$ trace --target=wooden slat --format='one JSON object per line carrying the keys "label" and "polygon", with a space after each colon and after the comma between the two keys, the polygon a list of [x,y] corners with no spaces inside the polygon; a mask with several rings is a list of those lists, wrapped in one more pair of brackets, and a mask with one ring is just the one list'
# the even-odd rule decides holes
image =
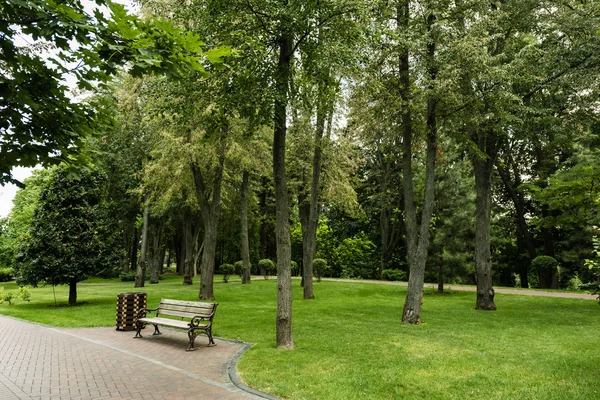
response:
{"label": "wooden slat", "polygon": [[160,302],[161,306],[165,304],[181,306],[196,307],[211,309],[215,306],[214,305],[213,303],[202,302],[184,301],[168,299],[167,299],[162,298]]}
{"label": "wooden slat", "polygon": [[177,311],[182,312],[186,312],[191,314],[200,315],[209,315],[211,314],[213,310],[211,309],[192,307],[182,306],[168,305],[164,305],[164,304],[160,306],[161,311],[162,310]]}
{"label": "wooden slat", "polygon": [[195,313],[183,312],[178,311],[170,310],[159,309],[158,314],[159,315],[165,315],[176,316],[186,318],[191,318],[195,316],[207,316],[199,314]]}

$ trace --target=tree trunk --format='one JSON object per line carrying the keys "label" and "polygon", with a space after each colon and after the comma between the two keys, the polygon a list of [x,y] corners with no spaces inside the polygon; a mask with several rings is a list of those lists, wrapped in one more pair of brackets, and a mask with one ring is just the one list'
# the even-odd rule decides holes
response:
{"label": "tree trunk", "polygon": [[307,263],[307,258],[311,258],[314,259],[314,255],[309,257],[308,242],[309,228],[310,206],[307,193],[301,189],[297,197],[298,199],[299,219],[300,219],[302,238],[302,250],[303,258],[301,266],[301,279],[300,286],[304,287],[305,272],[305,267]]}
{"label": "tree trunk", "polygon": [[130,263],[130,271],[132,271],[136,270],[137,266],[137,257],[139,241],[139,232],[138,228],[134,226],[133,239],[131,252]]}
{"label": "tree trunk", "polygon": [[152,251],[152,261],[150,267],[150,284],[158,284],[158,276],[163,264],[164,258],[160,258],[163,254],[162,250],[163,244],[163,236],[164,222],[160,219],[156,219],[154,222],[153,236]]}
{"label": "tree trunk", "polygon": [[514,173],[514,185],[511,179],[508,166],[502,166],[498,160],[495,162],[496,168],[503,182],[505,188],[512,200],[516,211],[517,228],[519,231],[529,257],[529,264],[525,263],[519,268],[519,272],[522,288],[529,288],[528,277],[528,266],[536,256],[536,251],[534,242],[525,217],[525,200],[522,194],[518,192],[518,188],[521,182],[514,162],[511,157],[509,161],[513,167]]}
{"label": "tree trunk", "polygon": [[277,304],[276,327],[276,342],[277,348],[292,349],[294,346],[292,338],[292,296],[291,273],[291,244],[289,227],[288,190],[285,172],[286,128],[286,116],[290,75],[290,64],[292,53],[292,36],[285,34],[278,39],[279,55],[275,86],[277,92],[274,105],[274,131],[273,154],[273,168],[276,204],[276,225],[275,232],[277,247]]}
{"label": "tree trunk", "polygon": [[183,226],[182,256],[183,258],[183,285],[192,285],[193,281],[194,259],[194,236],[192,230],[192,213],[189,207],[185,207],[184,213]]}
{"label": "tree trunk", "polygon": [[144,287],[145,282],[146,268],[147,268],[146,257],[148,242],[148,235],[149,213],[149,209],[147,205],[144,207],[143,214],[142,241],[140,258],[136,274],[134,287]]}
{"label": "tree trunk", "polygon": [[249,248],[248,225],[248,216],[247,218],[249,183],[249,171],[244,170],[242,174],[241,199],[240,221],[241,237],[241,249],[243,266],[242,277],[242,284],[247,284],[251,283],[250,270],[251,266]]}
{"label": "tree trunk", "polygon": [[479,132],[476,139],[479,150],[484,154],[475,156],[473,161],[475,176],[476,200],[476,228],[475,251],[477,286],[476,310],[496,310],[496,306],[494,302],[494,291],[492,281],[492,267],[490,249],[491,203],[492,205],[491,188],[491,177],[495,153],[488,151],[488,141],[493,139],[487,138],[484,132]]}
{"label": "tree trunk", "polygon": [[[426,172],[424,187],[424,198],[421,216],[421,223],[420,230],[417,224],[416,209],[414,202],[413,175],[412,170],[412,134],[411,117],[408,104],[410,99],[409,64],[408,51],[401,56],[400,69],[403,92],[403,99],[407,104],[403,117],[403,183],[404,187],[408,256],[410,272],[407,292],[402,319],[402,323],[416,324],[420,322],[420,318],[424,281],[424,275],[430,239],[430,233],[429,228],[434,207],[435,167],[437,144],[436,100],[432,97],[428,98],[427,113],[427,139]],[[427,45],[428,63],[429,61],[428,72],[431,82],[435,81],[437,72],[433,63],[435,54],[435,41],[431,37]],[[398,18],[404,30],[408,30],[409,4],[407,0],[398,11]],[[434,14],[430,14],[427,21],[429,31],[435,20]]]}
{"label": "tree trunk", "polygon": [[77,301],[77,280],[75,279],[71,279],[69,283],[69,297],[68,301],[70,306],[75,306]]}
{"label": "tree trunk", "polygon": [[202,220],[204,232],[203,249],[201,257],[200,272],[200,280],[199,299],[204,300],[214,300],[214,289],[213,284],[218,226],[220,210],[221,187],[223,176],[223,171],[225,159],[225,144],[221,142],[218,149],[218,164],[215,166],[212,191],[206,186],[203,173],[196,165],[191,166],[194,178],[197,199],[200,205],[201,220]]}

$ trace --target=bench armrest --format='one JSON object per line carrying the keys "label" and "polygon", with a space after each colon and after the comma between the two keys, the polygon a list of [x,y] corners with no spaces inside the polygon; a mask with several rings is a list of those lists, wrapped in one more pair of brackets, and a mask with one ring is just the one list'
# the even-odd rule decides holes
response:
{"label": "bench armrest", "polygon": [[213,312],[211,315],[207,316],[195,316],[191,318],[189,323],[190,327],[194,327],[199,325],[201,321],[210,321],[212,324],[212,318],[214,314]]}
{"label": "bench armrest", "polygon": [[147,308],[141,308],[140,310],[139,308],[136,318],[141,318],[145,317],[147,312],[152,311],[156,311],[159,309],[157,308],[153,309]]}

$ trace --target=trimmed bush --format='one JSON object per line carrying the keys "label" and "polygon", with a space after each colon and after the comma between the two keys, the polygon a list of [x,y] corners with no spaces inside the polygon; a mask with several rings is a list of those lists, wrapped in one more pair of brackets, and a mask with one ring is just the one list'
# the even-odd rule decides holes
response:
{"label": "trimmed bush", "polygon": [[531,272],[538,275],[540,288],[558,288],[557,275],[559,267],[557,260],[550,256],[537,256],[532,262],[530,268]]}
{"label": "trimmed bush", "polygon": [[241,259],[240,261],[236,261],[234,264],[234,270],[235,274],[241,276],[243,272],[243,262]]}
{"label": "trimmed bush", "polygon": [[320,283],[321,278],[327,269],[328,265],[326,260],[319,258],[313,260],[313,273],[316,278]]}
{"label": "trimmed bush", "polygon": [[120,280],[124,282],[131,282],[135,281],[136,272],[132,271],[125,273],[121,273],[119,276]]}
{"label": "trimmed bush", "polygon": [[291,263],[291,272],[292,276],[297,276],[299,271],[297,262],[296,262],[292,260]]}
{"label": "trimmed bush", "polygon": [[0,282],[6,282],[10,281],[14,279],[14,269],[12,268],[0,268]]}
{"label": "trimmed bush", "polygon": [[400,270],[396,269],[386,269],[382,271],[382,277],[384,280],[391,281],[405,281],[406,279],[406,275],[405,271]]}
{"label": "trimmed bush", "polygon": [[233,264],[224,263],[226,264],[222,264],[219,268],[221,272],[223,275],[223,282],[227,284],[230,275],[234,274],[235,270],[235,268]]}
{"label": "trimmed bush", "polygon": [[258,264],[260,272],[264,277],[265,280],[269,278],[267,277],[275,271],[275,264],[272,260],[268,259],[263,259],[258,262]]}

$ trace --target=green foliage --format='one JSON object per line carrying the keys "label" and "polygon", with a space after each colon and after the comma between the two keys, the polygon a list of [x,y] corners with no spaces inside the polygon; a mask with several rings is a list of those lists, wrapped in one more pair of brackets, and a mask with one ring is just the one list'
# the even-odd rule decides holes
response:
{"label": "green foliage", "polygon": [[297,262],[292,260],[291,263],[291,272],[292,276],[294,276],[298,275],[299,271],[299,270]]}
{"label": "green foliage", "polygon": [[236,261],[234,264],[234,269],[235,269],[234,273],[241,276],[243,272],[243,262],[241,259],[240,261]]}
{"label": "green foliage", "polygon": [[[119,276],[119,277],[121,281],[126,282],[133,282],[135,281],[136,273],[135,271],[128,271],[130,272],[122,273]],[[149,277],[145,277],[148,279],[149,279]]]}
{"label": "green foliage", "polygon": [[406,281],[406,275],[405,271],[400,270],[396,269],[384,269],[382,273],[382,277],[384,280],[391,281]]}
{"label": "green foliage", "polygon": [[272,260],[268,259],[261,259],[263,260],[259,260],[258,264],[259,270],[263,275],[265,280],[269,278],[267,277],[275,272],[276,266],[274,262]]}
{"label": "green foliage", "polygon": [[538,256],[532,261],[531,266],[531,272],[535,273],[556,272],[558,268],[558,262],[553,257],[547,256]]}
{"label": "green foliage", "polygon": [[330,268],[328,268],[328,264],[326,260],[321,258],[318,258],[313,260],[313,272],[315,277],[317,277],[317,280],[320,281],[322,276],[327,275],[329,271],[330,273]]}
{"label": "green foliage", "polygon": [[225,263],[226,264],[221,264],[219,268],[223,276],[223,282],[226,283],[228,282],[229,278],[230,275],[234,274],[235,270],[235,266],[233,264]]}
{"label": "green foliage", "polygon": [[12,292],[8,291],[9,292],[4,292],[4,288],[0,288],[0,304],[4,302],[6,302],[10,305],[12,305],[12,302],[15,296],[16,295]]}
{"label": "green foliage", "polygon": [[335,250],[335,260],[341,269],[341,277],[348,278],[371,279],[375,277],[377,260],[375,254],[375,245],[367,236],[363,231],[353,237],[344,239]]}
{"label": "green foliage", "polygon": [[0,282],[6,282],[10,281],[14,279],[14,269],[12,268],[0,268]]}
{"label": "green foliage", "polygon": [[76,176],[72,176],[66,168],[58,167],[53,172],[46,187],[42,189],[29,232],[29,236],[23,246],[18,269],[19,281],[36,286],[42,281],[50,285],[71,284],[84,280],[91,275],[104,273],[121,267],[123,260],[123,254],[116,250],[121,239],[103,198],[102,183],[104,179],[102,175],[93,171],[82,171]]}
{"label": "green foliage", "polygon": [[17,292],[17,294],[22,300],[26,302],[30,302],[31,298],[31,292],[28,286],[20,286]]}
{"label": "green foliage", "polygon": [[[171,22],[150,17],[144,19],[128,14],[124,6],[108,0],[98,0],[92,14],[88,13],[82,1],[76,0],[67,3],[38,0],[26,1],[9,0],[2,5],[2,20],[11,22],[1,25],[0,46],[3,50],[3,63],[0,86],[4,88],[0,106],[2,123],[0,127],[0,155],[3,161],[0,167],[0,182],[12,181],[11,168],[17,165],[33,167],[38,164],[55,164],[65,161],[84,163],[89,161],[81,149],[82,139],[89,135],[104,133],[97,130],[100,113],[96,112],[95,105],[73,102],[64,83],[68,76],[74,77],[79,89],[91,91],[96,83],[106,83],[127,62],[132,74],[158,73],[180,78],[192,71],[206,76],[202,62],[205,58],[201,48],[202,42],[195,33],[175,28]],[[206,59],[215,65],[222,64],[221,56],[232,54],[229,48],[223,47],[206,53]],[[21,34],[30,35],[35,43],[46,43],[20,47],[15,39]],[[42,52],[50,46],[54,51],[46,63]],[[109,19],[99,10],[99,5],[110,9]],[[74,62],[80,63],[75,69],[69,65]]]}

